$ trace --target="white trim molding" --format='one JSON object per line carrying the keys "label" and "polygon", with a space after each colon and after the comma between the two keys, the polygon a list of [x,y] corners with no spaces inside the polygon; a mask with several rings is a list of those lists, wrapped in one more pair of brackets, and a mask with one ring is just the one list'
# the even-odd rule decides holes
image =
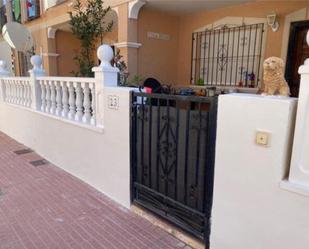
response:
{"label": "white trim molding", "polygon": [[138,19],[138,15],[140,10],[142,6],[146,4],[147,3],[143,0],[136,0],[129,2],[128,11],[128,18],[133,19]]}
{"label": "white trim molding", "polygon": [[309,187],[305,185],[294,183],[293,183],[288,180],[284,180],[280,182],[280,187],[285,190],[288,191],[298,194],[308,197],[309,197]]}
{"label": "white trim molding", "polygon": [[141,43],[131,42],[120,42],[118,43],[114,43],[114,46],[118,48],[125,48],[123,47],[132,48],[139,48],[143,45]]}
{"label": "white trim molding", "polygon": [[47,32],[47,37],[50,39],[55,39],[55,37],[57,29],[50,27],[48,27]]}
{"label": "white trim molding", "polygon": [[118,19],[119,17],[119,8],[117,5],[116,7],[112,7],[112,9],[116,14]]}
{"label": "white trim molding", "polygon": [[42,53],[42,56],[49,57],[57,57],[60,55],[56,53]]}

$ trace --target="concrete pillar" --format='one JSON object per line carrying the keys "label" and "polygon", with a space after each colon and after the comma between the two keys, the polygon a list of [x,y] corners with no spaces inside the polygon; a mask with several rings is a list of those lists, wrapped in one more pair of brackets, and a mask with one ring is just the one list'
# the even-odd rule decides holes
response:
{"label": "concrete pillar", "polygon": [[33,67],[30,71],[29,69],[30,79],[30,83],[32,91],[31,92],[31,100],[32,98],[31,107],[33,109],[39,111],[41,107],[41,88],[39,83],[36,77],[45,76],[45,72],[43,68],[42,67],[42,60],[41,56],[37,55],[35,55],[31,57],[31,63]]}
{"label": "concrete pillar", "polygon": [[95,74],[95,99],[96,105],[95,103],[96,108],[95,112],[96,118],[96,127],[103,127],[104,121],[104,105],[105,107],[104,98],[104,87],[117,87],[118,79],[118,75],[119,69],[114,67],[110,63],[113,57],[113,51],[111,47],[107,45],[101,45],[97,51],[97,56],[101,63],[99,66],[93,68],[92,70]]}
{"label": "concrete pillar", "polygon": [[55,37],[56,33],[56,29],[50,28],[42,29],[40,32],[40,44],[37,45],[37,49],[38,49],[37,53],[41,53],[41,54],[43,61],[43,65],[47,75],[52,76],[57,76],[58,74],[57,59],[58,55],[56,52],[56,41]]}
{"label": "concrete pillar", "polygon": [[[305,63],[299,69],[299,74],[301,75],[300,86],[299,98],[297,110],[297,115],[295,128],[293,149],[291,162],[291,166],[289,178],[290,183],[294,184],[298,188],[300,192],[308,196],[309,196],[309,156],[308,152],[309,140],[309,134],[308,130],[309,120],[309,107],[308,103],[309,99],[309,59],[306,59]],[[309,31],[307,34],[307,42],[309,46]]]}
{"label": "concrete pillar", "polygon": [[115,44],[116,47],[120,49],[121,54],[126,62],[128,67],[128,70],[130,74],[130,78],[137,74],[138,74],[138,49],[142,44],[138,43],[138,15],[140,8],[146,3],[140,0],[136,0],[131,2],[123,4],[117,7],[118,19],[118,43]]}

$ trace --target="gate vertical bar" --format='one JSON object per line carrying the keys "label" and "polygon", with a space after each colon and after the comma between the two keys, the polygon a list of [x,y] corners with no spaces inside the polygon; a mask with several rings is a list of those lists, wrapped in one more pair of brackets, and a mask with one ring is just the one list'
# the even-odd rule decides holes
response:
{"label": "gate vertical bar", "polygon": [[205,240],[206,248],[210,248],[209,239],[210,238],[211,226],[210,222],[211,216],[213,197],[214,172],[215,158],[215,150],[216,132],[217,118],[217,114],[218,98],[216,97],[212,99],[209,115],[208,130],[208,135],[206,149],[206,168],[207,168],[205,176],[206,179],[205,184],[206,182],[205,192],[206,208],[205,212],[206,216],[205,225],[205,232],[204,236]]}

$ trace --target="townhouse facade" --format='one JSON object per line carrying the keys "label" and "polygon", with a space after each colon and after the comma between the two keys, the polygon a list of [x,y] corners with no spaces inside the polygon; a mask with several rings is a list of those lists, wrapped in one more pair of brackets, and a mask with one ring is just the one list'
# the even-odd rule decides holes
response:
{"label": "townhouse facade", "polygon": [[[118,49],[126,62],[131,79],[137,75],[144,78],[153,77],[168,85],[186,86],[190,85],[230,87],[255,91],[262,85],[262,61],[269,56],[277,56],[283,58],[286,64],[286,76],[295,97],[298,93],[299,79],[294,82],[297,75],[297,69],[303,62],[305,56],[292,58],[289,54],[297,54],[298,47],[303,51],[308,51],[301,48],[301,42],[309,25],[309,1],[279,1],[242,1],[228,1],[224,5],[210,1],[199,1],[193,4],[188,1],[182,1],[178,3],[167,4],[163,1],[147,0],[106,0],[103,5],[111,6],[112,10],[108,17],[114,24],[112,31],[105,35],[104,42]],[[34,52],[43,56],[43,65],[48,75],[69,76],[77,69],[73,59],[80,46],[78,41],[70,31],[68,12],[72,9],[73,1],[49,1],[19,0],[7,1],[3,0],[1,4],[1,25],[13,20],[23,23],[32,33],[35,45]],[[4,41],[0,41],[1,57],[7,60],[12,59],[13,70],[17,76],[27,74],[27,58],[10,50]],[[278,30],[273,30],[269,22],[269,16],[275,16],[275,20],[278,24]]]}

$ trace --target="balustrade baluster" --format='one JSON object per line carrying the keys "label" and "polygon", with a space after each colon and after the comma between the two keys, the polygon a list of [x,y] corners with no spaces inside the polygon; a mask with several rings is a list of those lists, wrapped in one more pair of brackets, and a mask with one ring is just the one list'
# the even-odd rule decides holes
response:
{"label": "balustrade baluster", "polygon": [[5,98],[6,102],[10,102],[11,92],[11,86],[8,80],[5,80],[5,94],[6,92]]}
{"label": "balustrade baluster", "polygon": [[3,97],[4,95],[4,101],[7,102],[8,94],[8,90],[6,80],[3,80],[4,88],[5,89],[4,93]]}
{"label": "balustrade baluster", "polygon": [[81,121],[83,116],[83,94],[81,86],[81,82],[80,84],[79,82],[75,84],[76,88],[76,109],[75,120],[77,121]]}
{"label": "balustrade baluster", "polygon": [[8,80],[7,83],[9,90],[9,95],[8,102],[11,103],[12,99],[13,90],[12,81]]}
{"label": "balustrade baluster", "polygon": [[27,84],[27,80],[23,81],[23,106],[27,107],[28,103],[28,93]]}
{"label": "balustrade baluster", "polygon": [[67,118],[69,111],[69,101],[68,90],[67,83],[65,82],[61,82],[62,88],[62,106],[63,104],[61,116]]}
{"label": "balustrade baluster", "polygon": [[17,97],[16,104],[21,104],[22,100],[22,85],[20,80],[16,80],[17,92]]}
{"label": "balustrade baluster", "polygon": [[51,105],[50,112],[51,114],[55,114],[56,112],[56,91],[55,82],[53,81],[52,80],[50,84],[51,98]]}
{"label": "balustrade baluster", "polygon": [[17,85],[16,80],[14,80],[12,81],[13,85],[12,83],[13,87],[13,95],[12,102],[10,103],[16,104],[18,99],[17,97],[18,95],[18,89]]}
{"label": "balustrade baluster", "polygon": [[45,112],[46,108],[46,89],[44,80],[40,80],[41,92],[41,111]]}
{"label": "balustrade baluster", "polygon": [[26,95],[25,97],[26,91],[25,86],[25,82],[26,81],[22,80],[20,82],[20,102],[19,104],[23,106],[26,106]]}
{"label": "balustrade baluster", "polygon": [[31,89],[28,81],[26,81],[25,84],[26,101],[26,106],[29,107],[30,107],[31,103],[31,94],[30,96],[31,92]]}
{"label": "balustrade baluster", "polygon": [[56,82],[56,114],[57,116],[61,116],[62,108],[62,103],[61,88],[60,82]]}
{"label": "balustrade baluster", "polygon": [[90,124],[92,125],[96,125],[96,106],[95,91],[95,84],[91,84],[91,115]]}
{"label": "balustrade baluster", "polygon": [[73,118],[74,120],[76,112],[75,99],[75,90],[73,84],[73,82],[70,82],[69,85],[69,109],[68,118],[72,120]]}
{"label": "balustrade baluster", "polygon": [[14,99],[13,103],[15,104],[18,103],[19,89],[18,85],[18,81],[16,80],[14,80],[15,93],[14,94]]}
{"label": "balustrade baluster", "polygon": [[11,87],[11,94],[10,103],[14,103],[15,97],[15,91],[16,93],[15,89],[16,91],[15,86],[15,82],[16,81],[12,80],[10,81],[9,82],[9,83]]}
{"label": "balustrade baluster", "polygon": [[31,92],[32,90],[30,83],[31,82],[27,82],[28,96],[27,94],[28,102],[28,107],[32,107],[31,106],[33,100],[32,99],[31,93],[33,92]]}
{"label": "balustrade baluster", "polygon": [[21,104],[22,100],[22,85],[20,81],[21,80],[16,80],[17,91],[18,95],[17,93],[17,99],[16,104]]}
{"label": "balustrade baluster", "polygon": [[18,80],[15,81],[16,91],[16,97],[15,104],[18,104],[20,100],[20,85]]}
{"label": "balustrade baluster", "polygon": [[46,80],[46,105],[45,112],[48,113],[50,112],[51,106],[51,93],[50,84],[48,80]]}
{"label": "balustrade baluster", "polygon": [[23,88],[23,99],[22,103],[23,101],[22,105],[26,107],[27,105],[28,98],[27,93],[27,80],[25,80],[22,82]]}
{"label": "balustrade baluster", "polygon": [[89,83],[85,83],[84,85],[83,83],[84,95],[84,99],[83,104],[84,110],[84,114],[82,119],[83,123],[90,123],[91,115],[91,111],[90,92]]}

